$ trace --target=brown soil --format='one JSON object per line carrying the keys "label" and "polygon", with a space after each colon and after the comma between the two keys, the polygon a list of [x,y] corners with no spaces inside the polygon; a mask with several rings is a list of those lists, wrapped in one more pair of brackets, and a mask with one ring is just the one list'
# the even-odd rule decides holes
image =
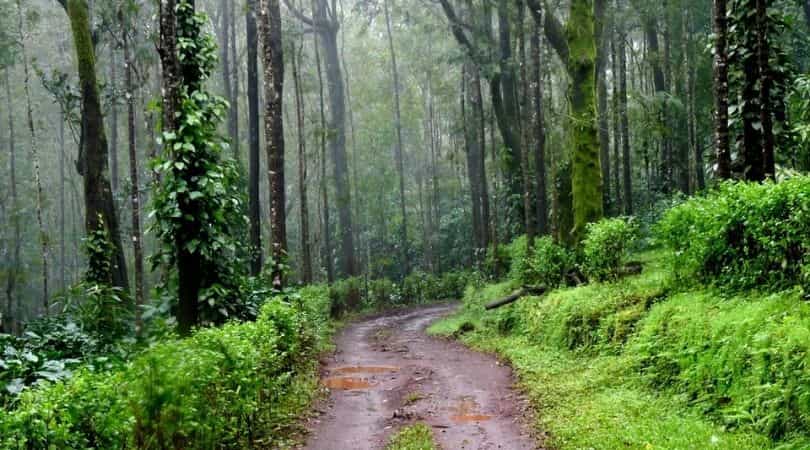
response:
{"label": "brown soil", "polygon": [[347,326],[336,339],[336,351],[324,364],[322,384],[330,396],[319,409],[319,415],[309,421],[310,435],[305,448],[311,450],[356,450],[384,448],[389,436],[400,427],[416,422],[425,422],[433,428],[436,439],[444,450],[467,449],[500,449],[515,450],[541,448],[530,433],[528,409],[520,394],[513,389],[514,380],[510,369],[491,356],[475,352],[453,341],[429,337],[423,332],[430,322],[452,311],[453,307],[441,306],[396,313],[359,322]]}

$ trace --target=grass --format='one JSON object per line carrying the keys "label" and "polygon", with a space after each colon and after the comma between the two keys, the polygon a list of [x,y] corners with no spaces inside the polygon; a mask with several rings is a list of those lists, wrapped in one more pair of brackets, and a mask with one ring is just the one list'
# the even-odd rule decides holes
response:
{"label": "grass", "polygon": [[498,353],[511,362],[527,395],[538,412],[538,428],[550,435],[548,446],[559,449],[772,449],[810,448],[810,441],[802,431],[805,419],[807,367],[797,362],[808,356],[810,305],[801,303],[794,292],[765,295],[754,293],[727,298],[712,289],[701,288],[679,293],[660,253],[644,253],[645,273],[616,282],[559,289],[543,297],[527,297],[510,306],[486,313],[482,305],[511,291],[515,285],[509,281],[467,290],[464,307],[456,315],[433,324],[429,333],[454,337],[479,350]]}
{"label": "grass", "polygon": [[417,423],[403,428],[392,437],[385,450],[435,450],[438,448],[435,443],[430,427],[422,423]]}

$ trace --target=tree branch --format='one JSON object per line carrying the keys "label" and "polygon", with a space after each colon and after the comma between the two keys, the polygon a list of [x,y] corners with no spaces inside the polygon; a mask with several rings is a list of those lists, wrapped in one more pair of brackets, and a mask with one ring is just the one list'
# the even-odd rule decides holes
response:
{"label": "tree branch", "polygon": [[454,36],[460,45],[466,49],[472,59],[479,67],[483,67],[483,62],[475,47],[464,32],[464,27],[448,0],[439,0],[443,10],[450,24],[451,30]]}
{"label": "tree branch", "polygon": [[[546,0],[526,0],[532,15],[537,25],[542,27],[547,40],[565,65],[567,65],[569,57],[569,50],[565,34],[563,25],[553,14]],[[545,9],[545,14],[542,13]]]}
{"label": "tree branch", "polygon": [[315,22],[313,19],[306,17],[306,15],[291,4],[289,0],[283,0],[284,5],[291,11],[294,16],[302,22],[312,27],[316,26]]}

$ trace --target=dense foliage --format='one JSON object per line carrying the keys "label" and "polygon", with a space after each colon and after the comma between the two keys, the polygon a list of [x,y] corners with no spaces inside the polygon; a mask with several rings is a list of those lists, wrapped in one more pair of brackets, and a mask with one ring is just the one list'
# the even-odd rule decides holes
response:
{"label": "dense foliage", "polygon": [[789,287],[797,283],[804,283],[806,287],[810,281],[810,177],[798,176],[777,184],[771,183],[758,184],[726,183],[705,195],[692,198],[668,212],[656,228],[656,236],[672,253],[673,270],[684,280],[697,278],[707,282],[720,284],[734,288],[764,287],[777,289]]}
{"label": "dense foliage", "polygon": [[202,330],[185,339],[172,339],[156,344],[125,365],[111,371],[81,370],[72,378],[25,391],[15,402],[15,408],[0,417],[0,447],[9,448],[192,448],[269,446],[286,436],[277,432],[307,405],[312,392],[314,357],[324,346],[329,333],[328,298],[324,288],[306,288],[294,294],[268,299],[255,322],[228,324],[222,327]]}

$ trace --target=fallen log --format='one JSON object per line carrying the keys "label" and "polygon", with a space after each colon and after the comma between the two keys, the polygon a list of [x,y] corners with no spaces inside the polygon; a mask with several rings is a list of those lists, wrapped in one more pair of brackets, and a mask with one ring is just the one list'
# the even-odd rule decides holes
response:
{"label": "fallen log", "polygon": [[505,297],[489,303],[485,306],[485,310],[491,310],[513,303],[523,297],[529,295],[543,295],[548,289],[544,286],[524,286]]}
{"label": "fallen log", "polygon": [[641,274],[643,269],[643,263],[636,261],[629,262],[619,270],[619,276],[623,276],[636,275]]}

